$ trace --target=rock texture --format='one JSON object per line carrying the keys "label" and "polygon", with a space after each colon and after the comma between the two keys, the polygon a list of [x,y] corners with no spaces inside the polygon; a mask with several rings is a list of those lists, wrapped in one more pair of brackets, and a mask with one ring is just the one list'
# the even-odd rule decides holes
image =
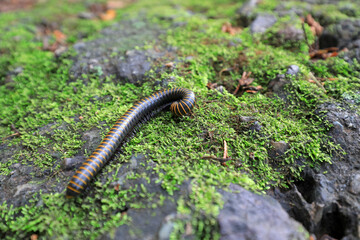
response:
{"label": "rock texture", "polygon": [[225,203],[218,217],[220,227],[221,237],[222,240],[238,240],[242,239],[263,240],[273,240],[271,239],[286,240],[291,239],[293,240],[308,239],[307,233],[303,226],[289,217],[289,216],[277,201],[270,197],[255,194],[248,191],[237,185],[230,184],[230,192],[220,191],[223,195],[223,199]]}
{"label": "rock texture", "polygon": [[299,181],[294,184],[291,189],[286,191],[277,189],[269,193],[281,202],[282,205],[291,216],[303,224],[309,232],[313,233],[319,238],[326,235],[339,239],[347,240],[352,239],[360,239],[360,222],[359,218],[360,214],[360,197],[359,193],[360,185],[360,116],[351,107],[352,102],[342,104],[336,103],[325,103],[319,106],[318,111],[319,115],[324,115],[325,120],[333,125],[329,132],[329,136],[333,139],[334,143],[340,145],[345,154],[344,156],[339,149],[333,156],[331,164],[324,164],[319,168],[306,168],[303,174],[304,181]]}
{"label": "rock texture", "polygon": [[74,64],[70,71],[73,79],[82,78],[86,83],[86,75],[90,74],[97,76],[101,79],[112,76],[114,81],[117,82],[140,84],[146,80],[146,73],[152,68],[153,62],[163,57],[174,57],[173,49],[169,47],[162,50],[156,51],[152,49],[146,50],[135,50],[137,47],[142,46],[148,42],[159,41],[158,45],[161,50],[161,43],[158,39],[158,36],[165,32],[154,23],[149,23],[144,20],[138,19],[134,20],[123,21],[103,30],[100,37],[91,41],[77,43],[73,46],[77,54]]}

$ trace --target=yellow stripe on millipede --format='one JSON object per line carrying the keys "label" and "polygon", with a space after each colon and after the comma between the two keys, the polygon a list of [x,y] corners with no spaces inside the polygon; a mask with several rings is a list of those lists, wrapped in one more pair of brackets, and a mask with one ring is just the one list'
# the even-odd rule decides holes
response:
{"label": "yellow stripe on millipede", "polygon": [[[114,149],[113,145],[108,142],[107,142],[103,140],[100,144],[101,145],[105,145],[103,146],[110,147],[112,149]],[[111,151],[109,148],[108,150],[111,152]]]}
{"label": "yellow stripe on millipede", "polygon": [[113,133],[120,137],[121,137],[119,134],[113,131],[109,131],[109,133]]}
{"label": "yellow stripe on millipede", "polygon": [[70,183],[82,189],[85,187],[79,185],[76,183],[72,181],[70,181]]}
{"label": "yellow stripe on millipede", "polygon": [[[104,153],[108,156],[109,156],[107,152],[106,152],[102,149],[98,147],[94,152],[99,151],[100,151]],[[100,145],[99,144],[99,146],[100,146]]]}
{"label": "yellow stripe on millipede", "polygon": [[179,109],[179,102],[177,105],[177,109],[179,113],[180,114],[176,114],[176,115],[181,116],[181,113]]}
{"label": "yellow stripe on millipede", "polygon": [[105,148],[111,153],[112,152],[107,146],[102,143],[98,146],[100,147],[100,146]]}
{"label": "yellow stripe on millipede", "polygon": [[85,184],[87,183],[82,179],[75,175],[72,177],[75,178],[79,180]]}
{"label": "yellow stripe on millipede", "polygon": [[79,168],[85,170],[91,174],[91,176],[94,176],[92,172],[90,172],[87,168],[83,167],[81,167]]}
{"label": "yellow stripe on millipede", "polygon": [[107,137],[108,136],[110,135],[107,135],[104,139],[105,140],[111,141],[112,143],[116,145],[116,143]]}
{"label": "yellow stripe on millipede", "polygon": [[[112,130],[113,129],[119,130],[117,129],[120,128],[124,130],[126,129],[122,126],[122,124],[117,123],[113,126]],[[119,128],[114,128],[114,126],[117,126]]]}
{"label": "yellow stripe on millipede", "polygon": [[85,174],[84,175],[81,171],[77,171],[75,172],[84,176],[89,180],[90,180],[89,176]]}
{"label": "yellow stripe on millipede", "polygon": [[117,123],[110,129],[110,131],[114,130],[118,130],[121,131],[122,134],[122,130],[121,130],[114,126],[120,126],[124,131],[124,127],[121,127],[121,125],[123,125],[125,121],[121,124],[120,125],[116,125],[119,123]]}
{"label": "yellow stripe on millipede", "polygon": [[[191,107],[193,107],[193,105],[191,101],[187,101],[191,104]],[[190,98],[186,98],[183,100],[188,100]]]}
{"label": "yellow stripe on millipede", "polygon": [[86,162],[85,162],[82,164],[90,167],[94,170],[95,173],[97,171],[92,165]]}
{"label": "yellow stripe on millipede", "polygon": [[[88,161],[92,162],[96,164],[99,169],[100,167],[100,165],[95,161],[89,158],[90,159],[85,160]],[[97,159],[99,160],[98,157]],[[95,158],[96,158],[96,157],[95,156]],[[101,162],[102,164],[102,161]]]}
{"label": "yellow stripe on millipede", "polygon": [[181,103],[179,103],[179,104],[183,110],[184,112],[185,115],[187,113],[183,107]]}
{"label": "yellow stripe on millipede", "polygon": [[[91,154],[91,157],[90,155],[89,160],[92,156],[93,157],[100,161],[102,165],[104,162],[102,160],[93,154]],[[100,155],[103,157],[105,156]]]}
{"label": "yellow stripe on millipede", "polygon": [[81,192],[69,186],[66,187],[72,191],[77,192],[75,193],[79,193]]}
{"label": "yellow stripe on millipede", "polygon": [[92,154],[89,158],[93,157],[100,161],[101,163],[102,165],[103,163],[103,161],[99,158],[93,155]]}
{"label": "yellow stripe on millipede", "polygon": [[191,110],[187,104],[184,102],[186,101],[181,100],[181,102],[183,102],[187,107],[189,110],[190,113],[191,111]]}

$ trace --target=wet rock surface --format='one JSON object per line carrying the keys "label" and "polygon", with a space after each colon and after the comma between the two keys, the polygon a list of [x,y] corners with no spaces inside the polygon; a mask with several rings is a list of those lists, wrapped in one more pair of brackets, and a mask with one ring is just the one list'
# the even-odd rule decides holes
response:
{"label": "wet rock surface", "polygon": [[[83,78],[86,81],[83,74],[91,74],[97,76],[101,79],[107,77],[112,76],[115,82],[140,84],[146,80],[146,74],[152,67],[154,62],[163,57],[172,59],[175,57],[174,50],[170,47],[161,47],[161,43],[157,37],[165,32],[154,23],[150,23],[144,20],[139,19],[133,20],[123,21],[105,29],[101,33],[101,37],[91,41],[76,43],[73,47],[77,53],[74,64],[70,71],[73,79]],[[134,50],[138,47],[142,47],[147,42],[152,42],[159,41],[157,45],[160,50],[155,51],[154,49],[142,50]]]}
{"label": "wet rock surface", "polygon": [[[171,197],[161,186],[161,182],[157,181],[159,176],[152,170],[155,167],[156,163],[147,159],[147,157],[143,155],[138,155],[136,156],[132,156],[129,162],[123,164],[117,175],[118,181],[113,182],[111,187],[120,186],[124,189],[137,188],[137,192],[138,194],[142,192],[142,188],[152,194],[152,200],[146,199],[139,197],[133,201],[140,205],[144,203],[144,206],[139,208],[131,208],[131,206],[127,206],[126,215],[131,218],[131,222],[112,230],[112,234],[105,234],[99,239],[168,239],[173,229],[174,222],[178,219],[183,219],[187,216],[177,214],[177,202],[180,197],[184,197],[187,198],[191,188],[190,182],[185,182],[180,186],[180,190],[175,192]],[[130,174],[137,174],[147,176],[150,180],[143,178],[139,178],[130,180],[125,178]],[[160,204],[159,201],[160,197],[166,198]],[[156,204],[156,207],[148,206],[149,205]],[[141,188],[138,186],[144,186]]]}
{"label": "wet rock surface", "polygon": [[286,240],[289,239],[307,239],[307,234],[302,225],[290,218],[286,212],[277,201],[270,197],[258,195],[250,192],[237,185],[231,184],[229,188],[230,192],[220,190],[225,204],[218,217],[218,221],[220,226],[221,239],[224,240],[251,239],[255,240],[280,239]]}
{"label": "wet rock surface", "polygon": [[261,15],[257,16],[250,26],[250,29],[252,33],[263,33],[269,28],[275,24],[277,20],[275,16],[273,15],[268,14],[264,15]]}
{"label": "wet rock surface", "polygon": [[357,59],[358,63],[360,60],[360,19],[350,20],[346,19],[336,23],[330,25],[330,26],[326,27],[322,35],[319,39],[319,47],[322,48],[336,47],[342,50],[345,50],[345,52],[339,55],[347,61],[351,63],[353,62],[353,59]]}
{"label": "wet rock surface", "polygon": [[[360,149],[360,117],[351,105],[356,106],[357,102],[344,100],[344,103],[325,103],[319,106],[317,112],[319,116],[324,116],[324,121],[328,121],[332,126],[328,134],[336,144],[340,145],[342,149],[333,153],[332,164],[325,163],[321,166],[317,168],[306,168],[302,176],[304,180],[296,182],[289,190],[274,189],[267,193],[278,200],[291,217],[302,223],[310,233],[314,233],[318,238],[327,235],[337,239],[360,239],[359,227],[360,203],[359,189]],[[291,82],[289,76],[280,74],[273,80],[269,84],[269,89],[286,102],[288,94],[283,86]],[[268,154],[274,158],[281,156],[286,148],[286,142],[270,142],[273,148]],[[296,76],[297,71],[292,71],[297,68],[291,67],[286,72]]]}
{"label": "wet rock surface", "polygon": [[[295,18],[304,17],[309,13],[316,19],[317,19],[324,28],[324,30],[318,41],[319,48],[324,49],[334,47],[347,50],[339,55],[348,62],[352,62],[354,58],[360,63],[360,20],[356,18],[356,3],[351,1],[347,4],[340,4],[339,8],[343,14],[347,15],[350,19],[344,19],[336,21],[336,19],[329,17],[329,12],[325,10],[327,8],[326,4],[333,4],[338,5],[338,1],[327,1],[310,0],[306,1],[302,1],[302,5],[290,7],[285,3],[281,3],[277,6],[275,8],[273,12],[280,17],[289,16],[293,19]],[[250,0],[246,2],[237,10],[235,19],[236,19],[238,25],[245,27],[250,26],[253,33],[263,33],[274,24],[277,22],[275,15],[261,14],[257,12],[257,8],[260,3],[258,0]],[[272,45],[279,46],[285,42],[288,44],[292,42],[296,48],[296,42],[304,38],[303,30],[290,25],[291,26],[286,26],[276,33],[277,36],[275,40],[270,40]],[[314,10],[322,3],[324,6],[323,10]]]}
{"label": "wet rock surface", "polygon": [[291,190],[283,191],[276,189],[270,194],[280,201],[282,205],[292,217],[302,223],[310,232],[314,233],[319,238],[326,234],[337,239],[360,239],[360,232],[359,234],[360,199],[359,190],[360,180],[359,172],[360,168],[360,117],[349,105],[334,103],[324,103],[319,108],[319,113],[325,111],[325,119],[334,125],[330,130],[329,133],[335,143],[340,145],[347,154],[335,153],[332,160],[333,164],[324,164],[320,167],[316,169],[306,168],[303,174],[304,181],[299,181],[294,184]]}

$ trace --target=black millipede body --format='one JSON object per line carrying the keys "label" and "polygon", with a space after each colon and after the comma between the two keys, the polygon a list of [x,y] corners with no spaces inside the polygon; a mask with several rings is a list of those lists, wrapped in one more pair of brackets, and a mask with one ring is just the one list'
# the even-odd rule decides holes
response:
{"label": "black millipede body", "polygon": [[141,121],[152,113],[169,105],[172,112],[178,116],[186,115],[190,113],[195,103],[195,96],[193,92],[187,89],[181,88],[174,88],[172,89],[162,90],[142,99],[134,104],[122,117],[118,119],[114,126],[110,130],[98,147],[87,160],[83,162],[81,166],[72,177],[67,187],[66,198],[72,198],[80,194],[87,186],[91,180],[97,173],[108,161],[122,142],[123,142],[125,137],[128,136]]}

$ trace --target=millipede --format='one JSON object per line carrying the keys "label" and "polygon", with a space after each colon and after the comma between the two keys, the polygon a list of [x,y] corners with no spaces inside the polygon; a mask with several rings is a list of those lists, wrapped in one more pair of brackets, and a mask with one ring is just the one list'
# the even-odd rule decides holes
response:
{"label": "millipede", "polygon": [[137,102],[119,118],[93,153],[82,164],[72,177],[67,187],[66,198],[74,198],[83,192],[94,177],[109,160],[117,149],[134,130],[140,124],[160,111],[170,106],[170,111],[176,115],[181,116],[190,114],[195,104],[195,94],[190,90],[183,88],[173,88],[171,89],[165,89],[154,93],[148,97],[143,98]]}

